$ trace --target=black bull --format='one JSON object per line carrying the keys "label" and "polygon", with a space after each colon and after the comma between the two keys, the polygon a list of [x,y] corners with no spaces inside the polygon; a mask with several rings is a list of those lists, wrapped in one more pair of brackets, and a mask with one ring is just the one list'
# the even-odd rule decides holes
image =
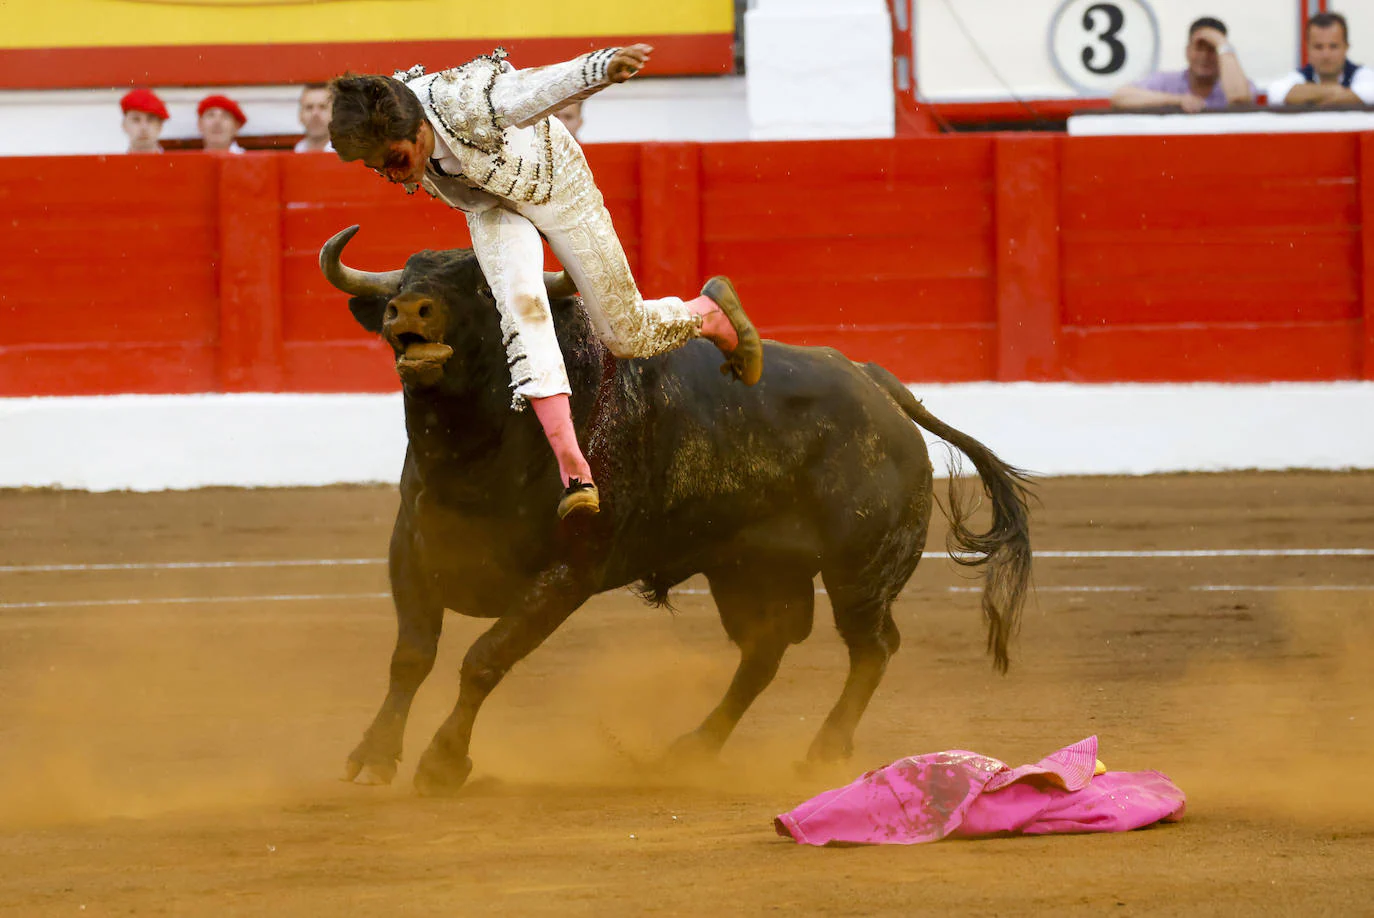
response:
{"label": "black bull", "polygon": [[[403,383],[408,443],[390,552],[390,577],[399,626],[388,693],[376,718],[348,760],[346,777],[376,783],[394,778],[411,701],[434,662],[445,609],[496,620],[463,657],[458,703],[418,762],[415,784],[423,792],[453,790],[468,778],[470,735],[479,707],[507,672],[594,594],[636,583],[645,599],[665,603],[671,587],[698,573],[705,575],[728,637],[740,648],[740,663],[722,702],[672,751],[710,755],[720,749],[748,707],[773,678],[788,645],[806,639],[813,625],[814,576],[821,574],[850,659],[841,695],[809,749],[809,759],[828,760],[850,755],[854,730],[900,641],[890,608],[922,556],[932,509],[932,468],[919,425],[952,444],[974,461],[993,509],[990,530],[973,532],[951,478],[951,543],[965,563],[983,565],[987,645],[1001,671],[1028,587],[1031,561],[1024,477],[980,443],[934,418],[893,375],[875,364],[858,365],[832,349],[765,343],[765,374],[753,388],[721,375],[719,351],[703,340],[655,358],[611,361],[574,299],[554,299],[555,320],[572,387],[573,415],[602,495],[601,514],[559,522],[554,511],[563,486],[533,411],[512,412],[509,375],[497,310],[476,260],[467,250],[415,253],[402,270],[373,274],[347,268],[339,258],[356,227],[336,235],[321,251],[321,266],[360,323],[392,344]],[[550,274],[553,294],[570,292]]]}

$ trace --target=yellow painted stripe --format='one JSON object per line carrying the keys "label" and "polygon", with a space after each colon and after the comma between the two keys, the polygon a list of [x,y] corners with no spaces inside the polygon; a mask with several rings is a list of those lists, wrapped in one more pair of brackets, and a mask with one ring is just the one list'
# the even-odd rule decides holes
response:
{"label": "yellow painted stripe", "polygon": [[472,0],[11,0],[0,3],[0,49],[295,43],[367,42],[409,40],[553,38],[592,35],[666,35],[734,32],[732,0]]}

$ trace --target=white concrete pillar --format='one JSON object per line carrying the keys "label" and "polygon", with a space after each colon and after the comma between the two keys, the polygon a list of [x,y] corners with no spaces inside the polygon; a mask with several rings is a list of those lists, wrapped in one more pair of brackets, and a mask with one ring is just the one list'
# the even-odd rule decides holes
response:
{"label": "white concrete pillar", "polygon": [[892,32],[886,0],[759,0],[746,12],[744,30],[747,93],[752,140],[892,137],[895,131],[895,104],[892,80]]}

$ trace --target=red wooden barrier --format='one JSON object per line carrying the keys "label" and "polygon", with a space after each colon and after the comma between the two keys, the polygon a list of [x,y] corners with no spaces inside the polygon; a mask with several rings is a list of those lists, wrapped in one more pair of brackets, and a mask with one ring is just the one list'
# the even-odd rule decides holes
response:
{"label": "red wooden barrier", "polygon": [[[639,164],[642,190],[639,226],[640,261],[636,279],[647,297],[682,296],[688,299],[701,284],[700,270],[701,208],[701,157],[699,144],[682,143],[678,144],[647,144],[642,147]],[[624,237],[626,231],[617,222],[617,234]]]}
{"label": "red wooden barrier", "polygon": [[1357,134],[1076,138],[1065,143],[1061,184],[1063,365],[1066,379],[1089,381],[1247,381],[1357,378],[1361,371],[1359,349],[1362,321],[1360,278],[1361,224]]}
{"label": "red wooden barrier", "polygon": [[[1361,232],[1360,270],[1360,290],[1363,303],[1362,367],[1364,379],[1374,379],[1374,232]],[[1359,167],[1360,195],[1360,227],[1374,226],[1374,134],[1367,133],[1360,136],[1360,163]]]}
{"label": "red wooden barrier", "polygon": [[1058,198],[1060,141],[1056,136],[1012,135],[998,138],[996,147],[997,335],[997,379],[1002,380],[1052,380],[1061,378],[1059,301],[1060,297],[1059,218]]}
{"label": "red wooden barrier", "polygon": [[908,379],[983,380],[993,376],[995,355],[992,208],[992,139],[952,137],[872,142],[707,144],[702,153],[702,275],[730,274],[756,322],[767,335],[794,343],[834,345],[856,360],[878,360]]}
{"label": "red wooden barrier", "polygon": [[219,333],[217,272],[219,163],[212,157],[143,156],[108,158],[0,158],[0,395],[27,395],[132,392],[216,392],[216,351]]}
{"label": "red wooden barrier", "polygon": [[221,162],[219,189],[220,274],[219,279],[219,381],[223,391],[273,391],[281,385],[282,306],[281,297],[281,225],[279,157],[233,156]]}
{"label": "red wooden barrier", "polygon": [[[834,345],[857,360],[877,360],[908,381],[1017,380],[1150,381],[1374,378],[1374,231],[1374,135],[1121,138],[987,135],[874,141],[593,146],[587,152],[645,294],[691,295],[711,273],[730,274],[764,334],[791,342]],[[0,395],[231,391],[388,391],[397,385],[387,349],[353,323],[344,298],[320,278],[316,255],[323,239],[354,222],[364,226],[347,256],[358,268],[397,268],[413,250],[468,244],[463,216],[325,155],[0,158]]]}

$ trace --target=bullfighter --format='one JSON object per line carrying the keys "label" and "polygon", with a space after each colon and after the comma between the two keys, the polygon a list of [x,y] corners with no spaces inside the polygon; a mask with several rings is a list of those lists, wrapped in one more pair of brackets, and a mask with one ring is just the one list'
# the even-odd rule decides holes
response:
{"label": "bullfighter", "polygon": [[514,70],[502,49],[454,68],[427,75],[419,65],[394,76],[346,75],[333,80],[332,144],[342,160],[362,163],[413,194],[417,187],[466,215],[474,250],[501,316],[516,411],[530,403],[556,456],[564,487],[557,514],[599,511],[599,496],[573,426],[568,376],[556,338],[543,273],[542,234],[574,283],[597,333],[616,357],[652,357],[700,336],[712,342],[727,356],[721,370],[752,386],[762,373],[762,345],[728,278],[709,278],[697,298],[643,299],[579,143],[551,112],[640,73],[653,48],[637,44],[593,51],[565,63]]}

